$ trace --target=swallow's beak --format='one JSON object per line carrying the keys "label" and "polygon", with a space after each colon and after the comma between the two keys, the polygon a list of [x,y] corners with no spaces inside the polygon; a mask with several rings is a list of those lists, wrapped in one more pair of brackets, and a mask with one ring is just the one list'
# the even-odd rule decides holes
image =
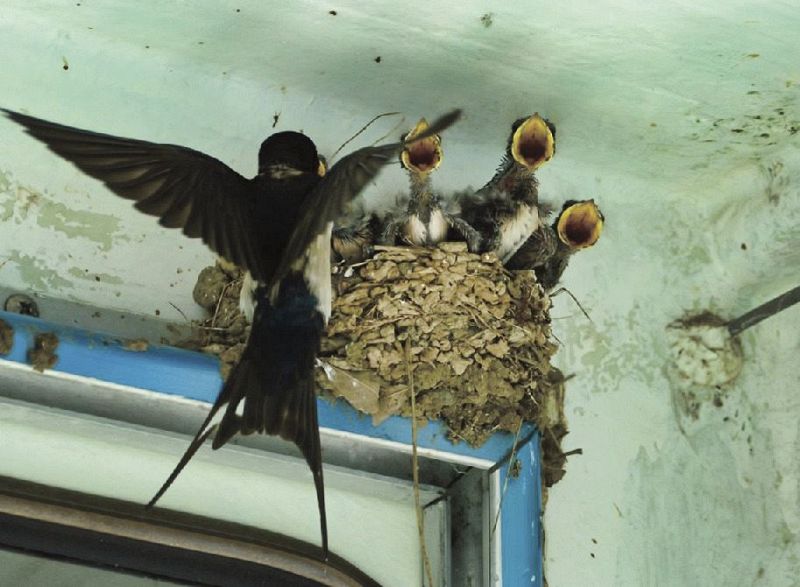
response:
{"label": "swallow's beak", "polygon": [[603,231],[604,218],[593,199],[572,204],[562,211],[557,224],[557,230],[559,239],[573,249],[581,249],[591,247],[596,243]]}
{"label": "swallow's beak", "polygon": [[551,159],[555,150],[555,137],[550,124],[537,113],[524,120],[515,130],[511,142],[511,154],[516,162],[532,171],[536,169]]}
{"label": "swallow's beak", "polygon": [[[415,142],[406,146],[401,153],[401,163],[406,169],[419,174],[426,174],[436,169],[441,163],[443,152],[440,139],[438,135],[433,136]],[[427,122],[423,117],[417,124],[404,138],[404,140],[412,139],[416,136],[426,131],[429,127]]]}

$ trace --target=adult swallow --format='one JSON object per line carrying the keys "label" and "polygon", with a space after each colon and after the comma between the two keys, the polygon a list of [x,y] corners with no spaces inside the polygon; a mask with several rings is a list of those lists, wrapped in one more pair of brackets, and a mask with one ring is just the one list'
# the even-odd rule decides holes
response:
{"label": "adult swallow", "polygon": [[605,218],[593,199],[580,201],[571,200],[565,202],[560,213],[551,226],[543,225],[533,233],[506,264],[506,268],[514,270],[531,269],[535,271],[539,283],[547,292],[556,286],[567,266],[571,255],[580,250],[593,246],[601,236]]}
{"label": "adult swallow", "polygon": [[538,183],[533,172],[551,159],[555,151],[555,126],[547,120],[536,114],[518,120],[513,124],[504,157],[493,178],[482,188],[473,194],[461,198],[461,218],[481,233],[482,239],[479,252],[494,252],[504,264],[540,225],[540,215],[538,209]]}
{"label": "adult swallow", "polygon": [[[418,246],[433,246],[446,239],[450,228],[473,247],[478,247],[480,242],[480,234],[462,219],[450,214],[443,208],[440,195],[432,189],[431,175],[441,164],[443,157],[441,138],[437,135],[431,135],[426,139],[417,141],[404,147],[400,154],[401,165],[409,173],[410,189],[407,205],[404,210],[391,212],[388,216],[380,239],[382,243],[391,245],[402,243]],[[429,128],[426,118],[422,118],[409,133],[403,136],[400,140],[411,140],[427,132]]]}
{"label": "adult swallow", "polygon": [[[263,433],[277,435],[298,445],[314,476],[320,516],[323,555],[327,558],[328,549],[322,465],[314,379],[315,360],[326,321],[331,314],[330,243],[333,222],[353,198],[401,151],[405,143],[363,148],[341,159],[327,174],[312,140],[302,134],[290,131],[273,134],[260,145],[258,175],[248,180],[217,159],[189,148],[112,136],[65,126],[3,109],[4,113],[47,147],[105,185],[118,195],[135,201],[136,209],[159,218],[163,227],[180,228],[186,236],[202,239],[214,252],[248,271],[253,285],[254,311],[251,332],[240,362],[234,367],[210,411],[178,465],[148,505],[156,503],[206,439],[213,435],[212,449],[218,449],[237,434]],[[431,134],[440,132],[458,119],[461,111],[453,111],[431,126]]]}

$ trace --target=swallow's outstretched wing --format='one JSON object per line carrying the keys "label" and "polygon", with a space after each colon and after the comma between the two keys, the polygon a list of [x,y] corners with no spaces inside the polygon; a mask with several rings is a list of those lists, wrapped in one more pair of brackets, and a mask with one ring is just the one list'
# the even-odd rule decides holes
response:
{"label": "swallow's outstretched wing", "polygon": [[328,224],[335,221],[344,213],[346,205],[362,191],[377,175],[386,164],[394,160],[402,150],[405,145],[416,142],[440,133],[458,120],[461,114],[461,110],[453,110],[434,121],[426,131],[406,141],[382,146],[362,148],[348,155],[335,164],[324,178],[304,199],[301,215],[282,254],[282,258],[274,273],[273,282],[278,282],[305,253],[313,240],[325,231]]}
{"label": "swallow's outstretched wing", "polygon": [[254,182],[245,178],[217,159],[195,150],[175,145],[161,144],[98,133],[58,124],[5,109],[0,109],[13,121],[23,126],[30,135],[42,142],[52,151],[75,165],[85,173],[101,181],[112,191],[121,197],[135,201],[135,207],[145,213],[159,217],[159,223],[168,228],[181,228],[187,236],[201,239],[213,250],[230,261],[260,275],[271,271],[262,269],[266,262],[261,254],[260,235],[271,230],[269,226],[255,226],[253,210],[255,194]]}

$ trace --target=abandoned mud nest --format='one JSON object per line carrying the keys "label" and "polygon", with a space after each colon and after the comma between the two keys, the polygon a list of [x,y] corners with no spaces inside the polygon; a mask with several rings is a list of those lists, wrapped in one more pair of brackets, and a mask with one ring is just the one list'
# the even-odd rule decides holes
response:
{"label": "abandoned mud nest", "polygon": [[[452,437],[478,446],[497,430],[515,433],[523,420],[535,422],[543,436],[546,485],[551,485],[563,475],[564,456],[559,444],[566,431],[563,410],[564,377],[550,362],[557,348],[550,335],[550,299],[539,286],[532,271],[508,272],[494,255],[471,255],[463,243],[442,243],[436,248],[377,247],[375,257],[354,266],[333,266],[334,301],[332,315],[323,341],[317,378],[320,387],[373,417],[376,424],[391,415],[411,416],[409,371],[416,395],[416,417],[443,421]],[[201,272],[194,293],[195,300],[212,314],[201,324],[198,337],[184,345],[220,356],[224,377],[240,357],[249,329],[237,306],[242,274],[237,269],[220,263]]]}

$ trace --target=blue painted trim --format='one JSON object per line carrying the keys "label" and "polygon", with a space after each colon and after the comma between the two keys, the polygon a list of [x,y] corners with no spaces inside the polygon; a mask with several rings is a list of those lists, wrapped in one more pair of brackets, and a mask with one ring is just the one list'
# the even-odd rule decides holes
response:
{"label": "blue painted trim", "polygon": [[[409,418],[393,416],[377,425],[372,424],[371,417],[354,409],[343,400],[331,401],[326,399],[318,401],[320,426],[352,433],[411,445],[411,427]],[[513,444],[513,434],[503,432],[494,434],[481,447],[473,447],[464,442],[453,442],[448,439],[446,429],[440,422],[431,422],[426,425],[418,428],[417,445],[454,454],[475,457],[495,462],[507,455]],[[524,436],[534,430],[534,424],[525,424],[520,435]]]}
{"label": "blue painted trim", "polygon": [[[502,502],[501,521],[501,542],[503,586],[543,587],[543,549],[540,526],[541,498],[541,472],[539,436],[537,432],[525,445],[518,448],[514,458],[520,462],[519,476],[508,478],[508,485]],[[501,491],[505,484],[511,462],[500,468],[499,482]]]}
{"label": "blue painted trim", "polygon": [[146,351],[138,352],[126,349],[124,345],[129,341],[84,330],[56,325],[36,318],[0,311],[0,317],[14,328],[14,343],[9,355],[0,358],[27,364],[27,350],[33,347],[35,335],[53,331],[60,340],[56,352],[58,359],[52,370],[98,379],[105,381],[213,403],[219,391],[221,383],[217,360],[211,356],[166,346],[150,345]]}
{"label": "blue painted trim", "polygon": [[[59,337],[58,360],[53,370],[172,395],[213,403],[222,385],[217,359],[203,354],[161,345],[149,345],[145,351],[136,352],[126,348],[127,341],[115,337],[49,323],[40,319],[0,311],[0,317],[14,328],[13,346],[10,353],[0,358],[26,364],[26,355],[37,333],[54,332]],[[540,484],[539,437],[535,434],[530,441],[518,449],[516,457],[521,463],[520,476],[510,479],[502,504],[501,527],[504,584],[542,587],[541,564],[541,548],[539,532]],[[323,427],[410,445],[411,433],[408,419],[394,416],[376,426],[372,425],[370,417],[355,410],[345,402],[319,399],[319,423]],[[442,423],[434,422],[418,429],[418,446],[497,462],[510,451],[515,437],[507,433],[495,433],[482,447],[474,448],[463,442],[454,443],[449,440]],[[532,424],[524,424],[519,437],[525,438],[534,428]],[[508,468],[507,464],[500,469],[500,488],[504,486]]]}
{"label": "blue painted trim", "polygon": [[[27,349],[32,347],[35,335],[44,332],[56,332],[60,342],[56,353],[59,358],[53,370],[167,394],[213,403],[222,385],[217,359],[204,354],[162,345],[149,345],[146,351],[138,352],[127,349],[125,340],[84,330],[52,324],[40,319],[0,311],[0,317],[15,328],[14,345],[10,354],[2,358],[22,363],[26,362]],[[408,419],[394,415],[377,426],[372,426],[371,417],[355,410],[343,400],[320,399],[318,406],[320,423],[323,427],[406,444],[411,444],[411,433]],[[507,433],[494,434],[482,447],[474,448],[463,442],[454,443],[449,440],[442,424],[434,422],[418,429],[418,446],[495,462],[509,452],[514,436]],[[522,432],[523,436],[533,428],[530,424]]]}

